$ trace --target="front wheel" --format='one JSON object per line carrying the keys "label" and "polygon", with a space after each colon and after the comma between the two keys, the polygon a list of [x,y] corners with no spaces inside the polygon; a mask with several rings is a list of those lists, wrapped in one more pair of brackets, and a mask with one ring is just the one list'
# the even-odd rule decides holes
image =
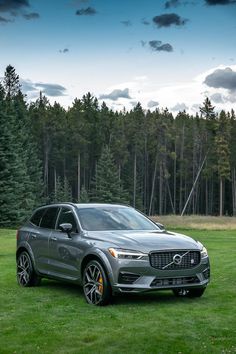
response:
{"label": "front wheel", "polygon": [[83,277],[83,289],[86,300],[89,304],[101,306],[107,305],[111,299],[111,287],[108,278],[104,269],[100,262],[95,260],[91,260],[86,266],[84,270]]}
{"label": "front wheel", "polygon": [[197,297],[201,297],[203,294],[206,288],[204,287],[200,288],[184,289],[173,289],[173,292],[175,296],[180,297],[188,297],[192,298]]}
{"label": "front wheel", "polygon": [[17,278],[18,284],[24,287],[36,286],[39,285],[41,279],[35,272],[31,258],[28,252],[24,251],[18,255],[17,260]]}

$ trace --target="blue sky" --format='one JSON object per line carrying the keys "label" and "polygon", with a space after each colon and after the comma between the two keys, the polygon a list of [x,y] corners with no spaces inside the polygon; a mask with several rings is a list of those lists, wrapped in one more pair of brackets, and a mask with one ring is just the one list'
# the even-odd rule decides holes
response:
{"label": "blue sky", "polygon": [[40,89],[48,96],[51,102],[57,101],[66,107],[72,104],[73,100],[89,91],[113,109],[132,108],[139,100],[145,108],[151,109],[168,107],[173,112],[184,109],[191,113],[195,112],[207,95],[218,110],[236,108],[236,1],[232,0],[80,0],[0,0],[0,40],[1,46],[0,77],[9,63],[14,66],[22,81],[22,88],[29,98],[33,100],[38,96]]}

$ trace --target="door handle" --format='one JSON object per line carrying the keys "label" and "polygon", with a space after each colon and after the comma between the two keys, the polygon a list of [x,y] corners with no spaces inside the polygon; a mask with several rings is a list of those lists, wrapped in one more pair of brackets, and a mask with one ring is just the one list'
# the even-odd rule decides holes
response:
{"label": "door handle", "polygon": [[34,239],[38,238],[37,237],[37,235],[35,234],[31,234],[31,237]]}
{"label": "door handle", "polygon": [[57,241],[57,237],[52,237],[51,240],[53,241]]}

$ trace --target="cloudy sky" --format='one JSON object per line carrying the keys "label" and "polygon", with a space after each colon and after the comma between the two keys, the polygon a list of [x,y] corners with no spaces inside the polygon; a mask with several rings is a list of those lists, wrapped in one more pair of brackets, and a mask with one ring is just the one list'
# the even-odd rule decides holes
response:
{"label": "cloudy sky", "polygon": [[21,78],[22,88],[29,98],[34,100],[41,90],[52,102],[57,101],[66,107],[72,104],[73,100],[89,91],[113,109],[132,108],[139,100],[145,109],[168,108],[175,113],[184,109],[192,113],[196,111],[207,95],[218,110],[236,108],[236,0],[76,0],[0,0],[0,77],[8,64],[13,65]]}

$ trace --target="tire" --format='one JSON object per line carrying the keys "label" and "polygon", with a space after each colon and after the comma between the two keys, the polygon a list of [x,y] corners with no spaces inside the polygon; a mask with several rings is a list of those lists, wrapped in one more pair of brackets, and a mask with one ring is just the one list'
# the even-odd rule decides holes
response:
{"label": "tire", "polygon": [[30,256],[27,251],[22,251],[17,257],[17,280],[19,285],[23,287],[27,287],[36,286],[40,284],[41,279],[36,273],[34,269],[32,261]]}
{"label": "tire", "polygon": [[106,273],[103,266],[100,262],[96,260],[91,260],[86,266],[83,273],[83,289],[86,301],[91,305],[104,306],[110,302],[112,294],[111,287]]}
{"label": "tire", "polygon": [[201,297],[205,291],[206,287],[201,287],[201,288],[183,289],[173,289],[173,292],[175,296],[180,297],[188,297],[190,298]]}

